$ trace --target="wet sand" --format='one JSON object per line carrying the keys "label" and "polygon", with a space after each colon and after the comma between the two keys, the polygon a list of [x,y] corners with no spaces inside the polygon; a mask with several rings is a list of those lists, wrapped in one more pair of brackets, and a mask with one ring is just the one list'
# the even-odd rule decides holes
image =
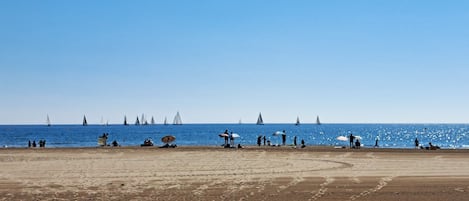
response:
{"label": "wet sand", "polygon": [[0,200],[234,200],[382,200],[467,200],[469,189],[469,150],[424,150],[402,149],[335,149],[331,147],[308,147],[304,149],[294,149],[290,147],[247,147],[243,149],[226,149],[215,147],[180,147],[173,149],[123,147],[121,148],[74,148],[0,149]]}

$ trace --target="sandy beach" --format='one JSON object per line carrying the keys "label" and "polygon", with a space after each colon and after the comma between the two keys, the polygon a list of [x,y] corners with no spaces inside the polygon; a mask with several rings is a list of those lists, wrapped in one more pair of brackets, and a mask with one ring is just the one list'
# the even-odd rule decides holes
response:
{"label": "sandy beach", "polygon": [[402,149],[335,149],[331,147],[308,147],[304,149],[296,149],[289,147],[246,147],[242,149],[226,149],[215,147],[180,147],[173,149],[123,147],[121,148],[86,148],[0,149],[0,200],[237,200],[383,200],[466,200],[469,189],[469,150],[424,150]]}

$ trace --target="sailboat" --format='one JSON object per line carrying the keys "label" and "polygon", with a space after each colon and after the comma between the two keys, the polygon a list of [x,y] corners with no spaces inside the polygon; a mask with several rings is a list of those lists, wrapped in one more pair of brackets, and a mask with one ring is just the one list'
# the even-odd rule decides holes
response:
{"label": "sailboat", "polygon": [[128,124],[126,116],[124,116],[124,125],[127,126]]}
{"label": "sailboat", "polygon": [[47,116],[46,123],[48,127],[52,125],[51,124],[48,114]]}
{"label": "sailboat", "polygon": [[140,122],[138,117],[138,115],[136,120],[135,125],[140,125]]}
{"label": "sailboat", "polygon": [[242,124],[242,120],[240,119],[238,123],[241,124]]}
{"label": "sailboat", "polygon": [[261,113],[259,113],[259,118],[258,116],[257,123],[255,124],[260,125],[264,125],[264,124]]}
{"label": "sailboat", "polygon": [[176,115],[174,118],[173,125],[182,125],[182,121],[179,113],[178,111]]}
{"label": "sailboat", "polygon": [[164,122],[163,124],[166,125],[168,125],[167,121],[167,117],[165,117]]}
{"label": "sailboat", "polygon": [[296,126],[300,125],[300,121],[298,116],[297,115],[297,119],[295,124]]}
{"label": "sailboat", "polygon": [[154,125],[155,123],[154,117],[152,115],[151,121],[151,125]]}
{"label": "sailboat", "polygon": [[141,121],[143,125],[148,125],[148,123],[143,113],[142,116]]}
{"label": "sailboat", "polygon": [[321,123],[319,119],[319,116],[317,116],[316,123],[317,125],[321,125]]}
{"label": "sailboat", "polygon": [[87,126],[88,125],[85,114],[84,116],[82,125],[85,126]]}

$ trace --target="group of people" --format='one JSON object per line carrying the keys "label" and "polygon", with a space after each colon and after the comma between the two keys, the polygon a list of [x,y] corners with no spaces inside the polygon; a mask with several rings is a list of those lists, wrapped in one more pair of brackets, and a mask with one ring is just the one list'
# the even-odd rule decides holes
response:
{"label": "group of people", "polygon": [[[235,138],[232,131],[231,134],[228,130],[224,130],[226,131],[223,134],[224,140],[224,144],[222,146],[225,148],[235,148],[235,142],[234,140]],[[237,148],[242,148],[241,144],[239,144],[238,143]]]}
{"label": "group of people", "polygon": [[[263,135],[259,135],[257,139],[257,145],[260,146],[263,144],[263,146],[274,146],[276,145],[272,145],[270,140],[265,137],[267,136]],[[282,145],[284,146],[286,145],[286,141],[287,137],[286,132],[284,129],[281,134],[282,138]],[[296,148],[297,144],[297,136],[294,136],[293,140],[293,144]],[[304,148],[305,146],[305,142],[303,138],[301,141],[301,148]]]}
{"label": "group of people", "polygon": [[[350,147],[351,148],[355,148],[359,149],[361,147],[361,143],[359,139],[351,133],[349,137]],[[377,141],[375,144],[377,145]]]}
{"label": "group of people", "polygon": [[[37,147],[36,141],[34,139],[31,143],[30,139],[28,142],[28,146],[29,148],[33,147]],[[46,140],[39,140],[38,145],[39,143],[39,147],[45,147],[46,143]]]}

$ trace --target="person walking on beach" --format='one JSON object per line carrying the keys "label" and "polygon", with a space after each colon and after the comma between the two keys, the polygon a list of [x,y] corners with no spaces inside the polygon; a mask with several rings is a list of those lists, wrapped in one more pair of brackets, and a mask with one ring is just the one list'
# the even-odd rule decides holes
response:
{"label": "person walking on beach", "polygon": [[305,146],[305,142],[303,138],[301,141],[301,148],[304,148]]}
{"label": "person walking on beach", "polygon": [[350,147],[351,149],[353,146],[355,137],[354,137],[352,133],[351,133],[349,137]]}
{"label": "person walking on beach", "polygon": [[266,136],[264,134],[263,139],[263,145],[266,146]]}
{"label": "person walking on beach", "polygon": [[285,147],[286,143],[286,134],[285,130],[283,130],[282,137],[282,145],[284,145]]}
{"label": "person walking on beach", "polygon": [[416,137],[414,143],[415,144],[415,148],[417,148],[418,150],[419,146],[419,141]]}
{"label": "person walking on beach", "polygon": [[375,146],[374,144],[375,149],[377,147],[379,147],[378,143],[380,139],[379,136],[376,136],[375,141]]}
{"label": "person walking on beach", "polygon": [[28,140],[28,146],[29,148],[33,145],[31,145],[31,142],[32,141]]}
{"label": "person walking on beach", "polygon": [[257,139],[257,142],[258,146],[261,146],[261,140],[262,136],[260,134]]}
{"label": "person walking on beach", "polygon": [[293,143],[296,148],[297,145],[297,136],[294,136]]}

